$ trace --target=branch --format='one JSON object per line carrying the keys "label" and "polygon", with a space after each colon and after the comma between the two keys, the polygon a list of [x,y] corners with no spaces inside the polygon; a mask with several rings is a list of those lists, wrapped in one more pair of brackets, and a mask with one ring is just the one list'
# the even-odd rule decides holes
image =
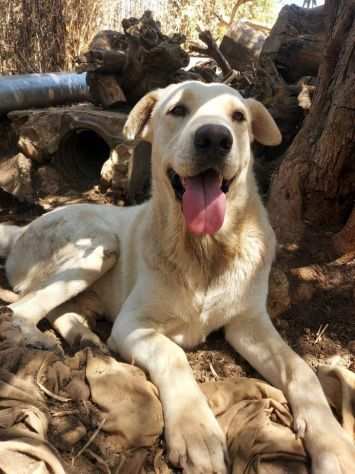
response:
{"label": "branch", "polygon": [[231,13],[230,18],[228,25],[229,26],[231,26],[233,23],[238,10],[242,5],[251,1],[254,1],[252,0],[238,0],[234,6]]}
{"label": "branch", "polygon": [[200,33],[199,36],[200,40],[208,47],[202,48],[195,44],[190,45],[190,50],[206,56],[210,57],[215,60],[218,65],[221,69],[224,77],[231,74],[233,70],[230,64],[218,47],[210,31],[207,30]]}
{"label": "branch", "polygon": [[217,18],[221,24],[223,24],[224,26],[228,26],[231,24],[223,18],[218,14],[214,12],[213,11],[213,16]]}

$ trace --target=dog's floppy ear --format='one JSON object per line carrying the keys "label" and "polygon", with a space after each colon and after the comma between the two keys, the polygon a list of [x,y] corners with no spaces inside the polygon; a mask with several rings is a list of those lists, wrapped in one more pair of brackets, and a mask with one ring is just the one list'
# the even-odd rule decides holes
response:
{"label": "dog's floppy ear", "polygon": [[140,136],[146,140],[146,141],[150,141],[149,119],[150,119],[153,110],[158,100],[159,93],[158,89],[147,94],[141,99],[138,102],[133,108],[129,114],[127,120],[123,129],[123,133],[125,137],[129,140],[134,140]]}
{"label": "dog's floppy ear", "polygon": [[271,115],[265,107],[258,101],[254,99],[248,98],[250,99],[245,99],[245,103],[249,110],[251,116],[252,128],[253,135],[256,141],[264,145],[271,146],[279,145],[282,141],[282,137],[279,129],[277,125]]}

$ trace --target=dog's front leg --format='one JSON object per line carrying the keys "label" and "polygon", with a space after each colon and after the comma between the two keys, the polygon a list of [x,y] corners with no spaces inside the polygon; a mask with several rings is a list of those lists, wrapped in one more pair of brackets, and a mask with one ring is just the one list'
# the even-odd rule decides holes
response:
{"label": "dog's front leg", "polygon": [[225,437],[204,396],[198,386],[183,350],[168,338],[137,317],[135,313],[123,311],[116,320],[108,343],[111,350],[118,352],[128,361],[133,362],[149,372],[152,381],[158,388],[163,408],[165,424],[165,436],[169,452],[169,458],[173,464],[181,466],[186,474],[226,474],[225,457]]}
{"label": "dog's front leg", "polygon": [[283,340],[274,327],[265,309],[265,312],[252,311],[248,314],[241,314],[226,327],[226,339],[253,367],[269,381],[283,391],[289,402],[294,416],[295,430],[299,436],[304,438],[305,445],[312,459],[312,474],[349,474],[355,472],[355,447],[333,415],[327,401],[317,377],[311,369]]}

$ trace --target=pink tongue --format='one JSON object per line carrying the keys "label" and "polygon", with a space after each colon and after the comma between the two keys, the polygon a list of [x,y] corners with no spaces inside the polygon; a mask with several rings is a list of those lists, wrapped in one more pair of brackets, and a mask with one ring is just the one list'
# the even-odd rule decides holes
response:
{"label": "pink tongue", "polygon": [[213,234],[219,230],[223,223],[225,214],[226,201],[226,197],[220,188],[221,184],[218,174],[212,171],[208,171],[200,175],[189,178],[184,178],[183,183],[185,190],[182,201],[183,205],[183,212],[188,230],[193,233],[198,235],[205,234]]}

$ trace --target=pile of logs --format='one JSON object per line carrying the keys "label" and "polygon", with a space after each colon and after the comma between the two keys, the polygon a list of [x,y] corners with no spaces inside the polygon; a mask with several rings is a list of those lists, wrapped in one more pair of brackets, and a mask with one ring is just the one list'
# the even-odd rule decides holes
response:
{"label": "pile of logs", "polygon": [[160,23],[154,20],[150,11],[146,11],[140,19],[133,18],[122,20],[123,33],[109,30],[101,32],[95,36],[88,51],[78,57],[78,70],[83,71],[88,71],[88,82],[93,100],[107,108],[127,100],[130,104],[134,104],[147,92],[158,87],[164,87],[173,82],[178,82],[179,80],[198,77],[185,72],[183,68],[189,64],[189,56],[180,46],[185,40],[184,36],[176,34],[171,36],[164,35],[161,31]]}
{"label": "pile of logs", "polygon": [[[306,9],[292,5],[283,8],[276,23],[271,31],[261,25],[240,21],[232,26],[219,47],[208,30],[200,33],[201,44],[190,44],[190,56],[182,46],[185,40],[183,35],[176,34],[169,36],[162,33],[160,23],[154,19],[150,11],[146,11],[141,18],[130,18],[122,21],[122,32],[112,31],[103,31],[96,35],[87,51],[78,57],[78,70],[87,72],[87,78],[92,98],[95,103],[106,108],[114,107],[124,102],[133,105],[146,93],[155,88],[164,87],[172,83],[190,79],[202,80],[206,82],[226,81],[256,96],[266,104],[281,127],[284,138],[283,150],[289,145],[300,127],[304,117],[310,106],[315,87],[315,80],[322,55],[325,40],[324,7]],[[212,59],[208,65],[187,69],[192,53]],[[245,88],[245,78],[250,87]],[[250,77],[250,72],[254,70],[254,76]],[[216,73],[218,66],[220,73]]]}
{"label": "pile of logs", "polygon": [[[160,23],[154,20],[150,11],[146,11],[141,18],[130,18],[122,21],[123,32],[111,31],[103,31],[96,35],[87,51],[78,57],[78,72],[86,71],[89,88],[94,103],[99,104],[106,108],[117,106],[123,102],[127,102],[132,105],[148,92],[156,88],[162,88],[170,84],[187,80],[201,80],[205,82],[225,81],[233,72],[229,62],[220,50],[209,31],[201,32],[199,36],[203,46],[196,44],[191,45],[190,52],[213,59],[213,65],[199,66],[186,70],[190,60],[190,56],[181,46],[185,41],[185,36],[178,34],[168,36],[162,33]],[[220,68],[222,74],[216,75],[216,65]]]}

